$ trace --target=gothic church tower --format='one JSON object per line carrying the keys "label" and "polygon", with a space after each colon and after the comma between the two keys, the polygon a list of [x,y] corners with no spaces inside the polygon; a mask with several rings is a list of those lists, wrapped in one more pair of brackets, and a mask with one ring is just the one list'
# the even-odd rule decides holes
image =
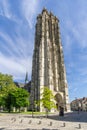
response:
{"label": "gothic church tower", "polygon": [[[36,101],[40,100],[41,94],[41,88],[43,88],[45,86],[49,87],[52,91],[55,97],[55,103],[57,107],[58,110],[61,105],[67,111],[71,108],[69,107],[68,94],[68,88],[67,84],[65,68],[64,61],[63,51],[61,43],[60,33],[59,26],[59,21],[56,16],[54,16],[50,11],[50,13],[45,9],[43,9],[41,15],[40,13],[37,17],[36,29],[35,38],[35,43],[33,57],[32,73],[31,88],[31,99],[33,107],[34,107],[34,101]],[[44,111],[44,108],[43,108],[40,103],[39,110],[40,111]]]}

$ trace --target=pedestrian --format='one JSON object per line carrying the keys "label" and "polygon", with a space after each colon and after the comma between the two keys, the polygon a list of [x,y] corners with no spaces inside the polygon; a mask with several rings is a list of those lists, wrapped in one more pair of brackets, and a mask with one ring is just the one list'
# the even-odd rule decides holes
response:
{"label": "pedestrian", "polygon": [[60,116],[64,116],[64,108],[60,106],[59,115]]}

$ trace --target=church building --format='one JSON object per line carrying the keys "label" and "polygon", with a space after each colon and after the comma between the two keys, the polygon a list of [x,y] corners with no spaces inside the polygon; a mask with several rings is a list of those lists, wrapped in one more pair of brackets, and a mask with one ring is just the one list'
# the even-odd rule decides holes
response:
{"label": "church building", "polygon": [[[44,8],[41,13],[37,17],[36,29],[35,36],[35,40],[33,56],[32,66],[32,70],[31,87],[31,94],[30,99],[31,97],[31,103],[33,106],[34,108],[34,101],[39,101],[41,98],[41,92],[43,87],[44,89],[44,86],[47,86],[53,93],[55,97],[55,101],[54,101],[57,107],[56,111],[57,109],[58,111],[60,106],[64,108],[65,111],[69,111],[70,109],[69,98],[68,93],[68,89],[66,76],[66,72],[64,62],[63,48],[62,47],[60,33],[59,23],[59,19],[50,12],[49,12]],[[44,109],[40,103],[40,105],[38,109],[40,112],[44,111]]]}

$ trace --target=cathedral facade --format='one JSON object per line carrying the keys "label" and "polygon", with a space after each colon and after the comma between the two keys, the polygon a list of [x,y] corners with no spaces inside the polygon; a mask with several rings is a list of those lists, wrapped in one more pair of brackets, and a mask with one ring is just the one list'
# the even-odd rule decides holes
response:
{"label": "cathedral facade", "polygon": [[[32,70],[31,89],[31,94],[30,98],[31,100],[31,104],[34,108],[34,101],[39,101],[41,98],[42,88],[44,88],[44,86],[47,86],[53,93],[55,97],[55,101],[54,101],[57,107],[58,110],[61,105],[63,107],[65,111],[71,110],[70,109],[68,92],[68,88],[67,84],[65,67],[64,62],[63,50],[61,42],[59,25],[59,21],[57,17],[55,16],[50,12],[50,13],[45,9],[43,9],[41,15],[40,13],[37,17],[36,29],[35,36],[35,42],[33,56],[32,66]],[[38,108],[39,111],[44,111],[44,109],[42,106],[42,104],[40,104]]]}

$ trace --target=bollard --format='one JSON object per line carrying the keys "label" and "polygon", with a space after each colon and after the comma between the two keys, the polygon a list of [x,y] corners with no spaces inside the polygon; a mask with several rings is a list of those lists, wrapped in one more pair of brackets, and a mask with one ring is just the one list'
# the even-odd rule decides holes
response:
{"label": "bollard", "polygon": [[52,122],[51,121],[49,125],[52,126]]}
{"label": "bollard", "polygon": [[13,121],[15,122],[16,120],[14,117]]}
{"label": "bollard", "polygon": [[17,119],[14,119],[14,123],[16,120]]}
{"label": "bollard", "polygon": [[41,122],[40,120],[38,124],[41,124]]}
{"label": "bollard", "polygon": [[12,121],[14,118],[11,118]]}
{"label": "bollard", "polygon": [[81,124],[79,124],[79,129],[81,129]]}
{"label": "bollard", "polygon": [[66,126],[64,121],[63,126],[64,128]]}
{"label": "bollard", "polygon": [[14,117],[12,120],[12,122],[13,124],[16,120]]}
{"label": "bollard", "polygon": [[30,124],[33,122],[30,120],[29,123]]}
{"label": "bollard", "polygon": [[14,116],[12,119],[11,117],[11,120],[15,120]]}
{"label": "bollard", "polygon": [[24,122],[23,121],[23,119],[21,119],[20,123]]}

